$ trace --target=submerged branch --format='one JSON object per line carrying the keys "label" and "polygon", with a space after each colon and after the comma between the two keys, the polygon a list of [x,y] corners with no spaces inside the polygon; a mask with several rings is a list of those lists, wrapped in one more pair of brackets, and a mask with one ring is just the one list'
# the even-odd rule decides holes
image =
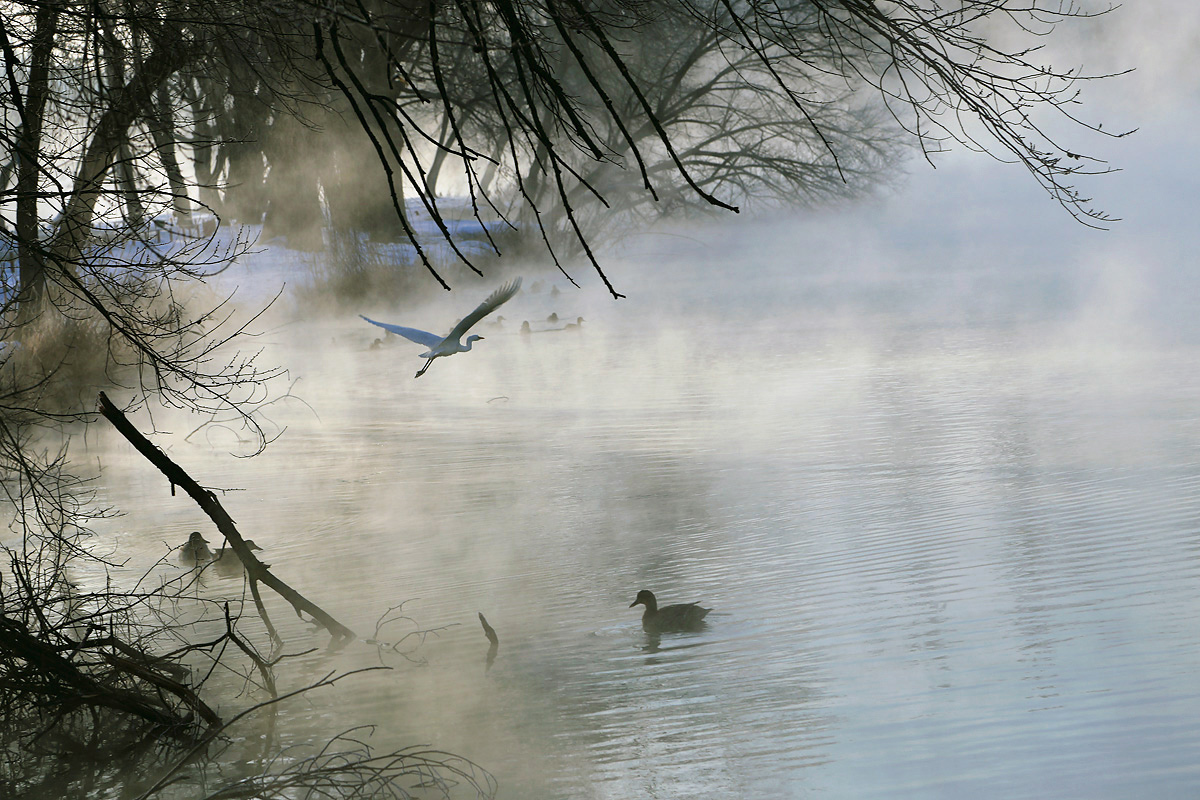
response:
{"label": "submerged branch", "polygon": [[326,628],[333,637],[330,646],[336,648],[356,637],[355,633],[273,574],[250,550],[233,521],[212,492],[203,488],[161,450],[142,435],[117,407],[113,405],[104,392],[99,392],[99,411],[130,443],[168,478],[172,486],[180,486],[191,496],[215,524],[244,566],[251,584],[260,581],[274,590],[300,614],[305,611],[319,624]]}
{"label": "submerged branch", "polygon": [[[187,686],[142,663],[104,651],[105,647],[120,649],[112,636],[54,647],[38,638],[15,619],[0,616],[0,661],[24,664],[25,669],[7,671],[6,680],[11,686],[18,684],[50,700],[56,699],[63,710],[84,705],[107,708],[137,717],[177,735],[183,734],[189,721],[164,702],[163,692],[173,695],[198,714],[210,727],[222,724],[219,716]],[[91,660],[79,661],[79,653],[93,649],[98,650],[100,657],[116,671],[113,677],[105,679],[89,672],[87,668],[94,665]],[[123,678],[137,678],[149,687],[147,692],[118,685]]]}

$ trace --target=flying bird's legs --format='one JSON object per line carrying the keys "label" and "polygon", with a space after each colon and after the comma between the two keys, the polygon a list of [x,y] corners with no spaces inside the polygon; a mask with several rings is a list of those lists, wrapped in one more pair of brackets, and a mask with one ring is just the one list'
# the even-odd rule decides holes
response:
{"label": "flying bird's legs", "polygon": [[418,378],[426,372],[432,363],[434,359],[430,358],[422,368],[415,374],[414,378]]}

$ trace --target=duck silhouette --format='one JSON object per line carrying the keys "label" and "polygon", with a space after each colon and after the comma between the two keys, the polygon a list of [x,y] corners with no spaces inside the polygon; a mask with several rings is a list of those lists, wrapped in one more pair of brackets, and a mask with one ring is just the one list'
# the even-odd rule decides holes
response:
{"label": "duck silhouette", "polygon": [[[230,575],[236,574],[245,568],[242,561],[231,547],[223,545],[216,553],[213,558],[213,565],[219,573]],[[250,551],[262,551],[261,547],[252,540],[246,538],[245,545]]]}
{"label": "duck silhouette", "polygon": [[200,532],[195,531],[190,534],[188,541],[180,548],[180,557],[183,562],[190,565],[197,565],[209,562],[213,559],[213,554],[204,538]]}
{"label": "duck silhouette", "polygon": [[659,609],[656,597],[651,591],[643,589],[639,591],[634,602],[630,604],[630,608],[640,604],[645,606],[642,622],[643,630],[653,633],[676,631],[695,631],[705,626],[704,618],[711,610],[695,603],[667,605]]}

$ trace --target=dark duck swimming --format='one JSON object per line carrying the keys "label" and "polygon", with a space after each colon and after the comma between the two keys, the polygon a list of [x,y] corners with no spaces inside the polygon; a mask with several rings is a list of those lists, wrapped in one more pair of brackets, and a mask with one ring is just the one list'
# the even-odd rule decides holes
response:
{"label": "dark duck swimming", "polygon": [[639,591],[634,602],[630,604],[630,608],[640,604],[646,606],[642,621],[643,629],[648,632],[695,631],[705,626],[704,618],[711,610],[694,603],[669,605],[659,608],[655,595],[650,590]]}

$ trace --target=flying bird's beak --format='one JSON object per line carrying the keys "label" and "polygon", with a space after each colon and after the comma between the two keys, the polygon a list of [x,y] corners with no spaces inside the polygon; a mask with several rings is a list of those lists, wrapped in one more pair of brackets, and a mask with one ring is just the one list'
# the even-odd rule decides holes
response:
{"label": "flying bird's beak", "polygon": [[485,338],[486,337],[480,336],[478,336],[478,340],[484,340]]}

